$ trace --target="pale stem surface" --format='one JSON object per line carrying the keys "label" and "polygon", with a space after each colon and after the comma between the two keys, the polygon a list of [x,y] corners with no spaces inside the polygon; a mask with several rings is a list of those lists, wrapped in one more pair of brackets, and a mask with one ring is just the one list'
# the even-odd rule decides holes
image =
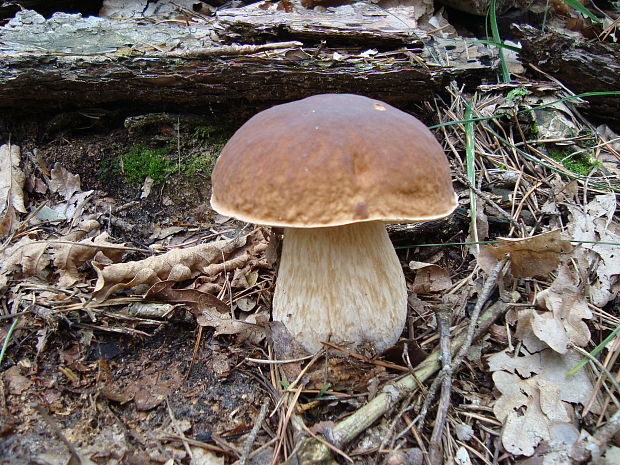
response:
{"label": "pale stem surface", "polygon": [[298,228],[285,228],[282,254],[273,303],[273,321],[281,321],[296,339],[310,352],[317,352],[321,347],[321,340],[352,347],[369,346],[379,351],[386,349],[397,341],[404,327],[407,313],[407,295],[405,279],[400,263],[382,222],[368,222],[336,227],[302,229]]}

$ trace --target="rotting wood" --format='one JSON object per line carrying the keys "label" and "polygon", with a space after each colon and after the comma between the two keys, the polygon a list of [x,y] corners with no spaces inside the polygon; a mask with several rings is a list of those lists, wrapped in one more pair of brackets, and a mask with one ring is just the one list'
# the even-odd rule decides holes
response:
{"label": "rotting wood", "polygon": [[[616,45],[595,41],[578,40],[573,36],[554,31],[544,32],[530,26],[522,25],[514,28],[521,42],[520,58],[525,63],[529,63],[558,80],[574,93],[580,93],[598,91],[620,91],[620,48]],[[587,111],[598,118],[605,119],[616,128],[620,127],[620,95],[608,96],[586,97],[591,105]]]}
{"label": "rotting wood", "polygon": [[255,5],[249,5],[245,7],[220,10],[217,15],[219,25],[223,27],[229,40],[261,41],[268,37],[271,41],[283,36],[290,36],[298,40],[311,41],[320,40],[372,47],[397,47],[405,45],[421,46],[423,40],[428,39],[428,34],[419,28],[411,19],[390,13],[375,4],[360,2],[322,12],[304,9],[288,13],[276,10],[265,10]]}
{"label": "rotting wood", "polygon": [[212,56],[246,55],[275,50],[290,49],[294,49],[302,47],[304,43],[297,41],[290,41],[288,42],[277,42],[268,44],[256,45],[226,45],[215,47],[209,47],[186,50],[163,52],[163,55],[167,57],[174,57],[191,59],[196,58]]}
{"label": "rotting wood", "polygon": [[[391,239],[397,246],[409,246],[414,247],[418,244],[445,242],[450,242],[459,232],[467,229],[468,225],[468,220],[467,211],[461,208],[457,208],[455,213],[444,219],[423,222],[396,224],[387,224],[386,228]],[[491,221],[496,220],[493,216]],[[498,219],[503,221],[503,218]]]}
{"label": "rotting wood", "polygon": [[[323,92],[353,92],[403,104],[428,100],[453,80],[473,86],[495,75],[493,68],[496,50],[471,40],[451,40],[429,36],[422,31],[386,19],[391,15],[370,7],[366,14],[362,11],[343,22],[343,16],[329,12],[304,14],[302,18],[283,12],[248,15],[244,8],[225,10],[216,18],[193,24],[167,23],[155,24],[142,20],[113,20],[75,15],[57,14],[47,20],[33,12],[21,12],[0,31],[0,109],[6,116],[91,108],[149,111],[206,111],[235,104],[247,113],[281,102]],[[269,44],[298,41],[304,45],[281,49]],[[246,44],[273,50],[242,48]]]}

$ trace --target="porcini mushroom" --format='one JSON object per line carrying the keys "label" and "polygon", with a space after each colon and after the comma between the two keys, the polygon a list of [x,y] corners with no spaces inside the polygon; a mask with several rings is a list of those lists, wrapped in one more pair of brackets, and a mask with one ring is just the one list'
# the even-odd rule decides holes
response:
{"label": "porcini mushroom", "polygon": [[322,340],[354,347],[365,346],[381,351],[393,345],[402,333],[407,315],[407,289],[401,266],[383,222],[415,222],[437,219],[449,215],[458,204],[452,186],[449,164],[442,148],[430,131],[416,118],[381,101],[351,94],[323,94],[276,106],[259,113],[246,122],[225,145],[213,171],[211,206],[218,212],[247,222],[286,228],[273,302],[273,320],[282,322],[297,341],[309,352],[320,350]]}

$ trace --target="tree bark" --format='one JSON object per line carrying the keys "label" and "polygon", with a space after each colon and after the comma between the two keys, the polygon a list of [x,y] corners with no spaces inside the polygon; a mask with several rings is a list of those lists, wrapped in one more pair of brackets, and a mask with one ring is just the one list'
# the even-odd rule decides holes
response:
{"label": "tree bark", "polygon": [[[541,70],[557,79],[575,93],[614,91],[620,90],[620,49],[615,45],[597,41],[587,42],[568,35],[557,32],[543,32],[530,26],[517,26],[515,29],[521,41],[522,49],[519,56],[523,62],[532,64]],[[587,112],[598,118],[606,121],[615,128],[620,128],[620,95],[611,96],[596,96],[587,98],[591,105]]]}
{"label": "tree bark", "polygon": [[[78,15],[57,14],[48,20],[31,11],[21,12],[0,31],[0,111],[8,116],[89,108],[124,109],[140,111],[203,111],[222,106],[241,106],[249,113],[276,103],[324,92],[349,92],[363,94],[392,102],[418,102],[430,99],[452,80],[473,86],[494,75],[495,50],[472,40],[450,40],[434,37],[369,4],[359,3],[322,12],[309,11],[294,13],[276,11],[264,12],[254,5],[220,11],[215,17],[191,24],[164,22],[158,24],[145,20],[113,20],[94,17],[83,18]],[[231,44],[262,45],[264,50],[249,47],[237,47]],[[285,48],[273,42],[298,41]]]}

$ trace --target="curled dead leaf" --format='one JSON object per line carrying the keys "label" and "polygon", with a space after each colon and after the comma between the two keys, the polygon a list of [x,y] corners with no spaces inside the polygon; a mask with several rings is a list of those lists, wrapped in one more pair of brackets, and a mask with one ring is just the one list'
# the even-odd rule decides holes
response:
{"label": "curled dead leaf", "polygon": [[56,163],[50,173],[51,178],[49,184],[51,191],[58,194],[68,200],[77,192],[81,191],[81,185],[80,176],[71,173],[63,166],[59,163]]}
{"label": "curled dead leaf", "polygon": [[48,246],[48,242],[44,241],[36,241],[26,236],[2,254],[2,270],[4,274],[9,274],[17,273],[20,277],[31,276],[37,276],[43,273],[44,269],[50,264],[50,258],[46,253]]}
{"label": "curled dead leaf", "polygon": [[41,241],[33,240],[26,236],[2,254],[2,274],[7,275],[16,274],[20,277],[43,275],[47,267],[52,263],[58,271],[60,278],[58,284],[64,287],[73,285],[82,278],[78,268],[98,254],[112,261],[118,261],[126,250],[122,244],[114,244],[107,241],[108,237],[107,233],[103,233],[93,238],[80,240],[88,234],[98,229],[101,225],[95,220],[88,220],[81,223],[74,229],[57,240]]}
{"label": "curled dead leaf", "polygon": [[64,287],[68,287],[73,285],[81,279],[81,274],[77,269],[89,260],[93,259],[97,254],[101,254],[114,262],[120,261],[124,252],[123,244],[115,244],[108,241],[109,235],[104,232],[93,238],[85,239],[77,242],[89,233],[98,229],[100,226],[98,222],[94,220],[88,220],[83,222],[75,229],[61,239],[58,244],[51,243],[51,249],[54,257],[53,262],[54,266],[59,270],[60,277],[58,285]]}
{"label": "curled dead leaf", "polygon": [[498,238],[499,244],[482,246],[478,260],[480,267],[488,273],[506,254],[510,255],[511,261],[511,268],[513,276],[518,278],[544,276],[553,271],[559,266],[562,253],[569,253],[572,249],[571,243],[561,238],[560,230],[556,230],[523,239]]}
{"label": "curled dead leaf", "polygon": [[239,335],[241,340],[248,340],[259,342],[264,338],[266,333],[264,329],[269,319],[269,314],[265,311],[255,313],[245,316],[241,319],[234,319],[230,313],[224,313],[218,312],[211,307],[206,307],[195,313],[197,322],[200,326],[207,327],[211,327],[215,329],[214,336],[223,335]]}
{"label": "curled dead leaf", "polygon": [[567,265],[563,265],[557,277],[549,288],[539,292],[536,296],[537,305],[549,311],[543,312],[533,312],[531,320],[532,329],[535,335],[555,351],[562,354],[567,352],[571,344],[583,347],[590,341],[590,331],[584,320],[592,318],[592,313],[589,308],[582,290],[579,289]]}
{"label": "curled dead leaf", "polygon": [[243,237],[231,240],[220,240],[183,249],[175,249],[160,255],[154,256],[141,260],[115,264],[106,266],[102,264],[93,263],[98,276],[93,294],[94,300],[103,301],[111,294],[121,289],[132,287],[142,284],[152,285],[160,281],[180,281],[189,279],[201,273],[211,264],[220,260],[245,243]]}
{"label": "curled dead leaf", "polygon": [[9,392],[15,395],[20,395],[28,390],[33,384],[31,380],[21,374],[18,366],[14,365],[8,369],[4,372],[4,381],[7,383]]}
{"label": "curled dead leaf", "polygon": [[10,144],[0,145],[0,235],[5,235],[14,230],[16,221],[16,212],[25,213],[26,209],[24,203],[24,192],[25,176],[20,167],[21,157],[20,147]]}
{"label": "curled dead leaf", "polygon": [[196,465],[225,465],[225,456],[218,456],[214,453],[201,447],[189,447],[192,452],[192,462]]}
{"label": "curled dead leaf", "polygon": [[514,454],[531,456],[540,442],[550,440],[553,427],[559,423],[572,423],[574,419],[574,411],[571,404],[578,403],[585,405],[589,400],[592,390],[592,384],[587,374],[582,370],[572,377],[567,376],[568,370],[578,362],[581,357],[575,352],[560,354],[548,349],[532,354],[522,349],[521,354],[515,357],[503,352],[493,354],[489,359],[489,367],[493,374],[494,383],[501,394],[493,408],[496,417],[503,423],[502,442],[507,451]]}
{"label": "curled dead leaf", "polygon": [[417,294],[425,294],[444,291],[452,287],[452,283],[448,271],[439,265],[428,263],[412,261],[409,265],[410,269],[416,272],[415,279],[413,285],[413,291]]}
{"label": "curled dead leaf", "polygon": [[172,280],[157,282],[148,290],[145,296],[145,300],[158,301],[163,301],[173,303],[180,303],[188,305],[197,316],[203,309],[214,308],[217,312],[227,314],[229,311],[229,306],[213,295],[202,292],[195,289],[174,289],[173,285],[177,282]]}
{"label": "curled dead leaf", "polygon": [[237,333],[238,335],[237,342],[248,341],[250,344],[257,345],[267,336],[267,328],[269,324],[270,312],[263,308],[251,314],[242,316],[242,320],[241,331]]}
{"label": "curled dead leaf", "polygon": [[258,229],[248,235],[244,244],[240,244],[239,248],[232,253],[226,260],[220,263],[214,263],[206,267],[203,271],[204,276],[216,276],[223,272],[227,271],[236,270],[231,283],[232,287],[250,287],[251,276],[248,276],[255,266],[259,265],[259,257],[268,249],[268,241],[264,229]]}
{"label": "curled dead leaf", "polygon": [[581,268],[586,269],[593,269],[595,279],[590,282],[589,291],[589,296],[593,304],[600,307],[605,305],[616,297],[620,291],[620,260],[618,256],[618,247],[610,244],[620,242],[620,229],[613,219],[617,205],[615,193],[598,195],[583,208],[575,204],[569,204],[570,218],[567,229],[572,238],[578,241],[586,241],[577,248],[575,255]]}
{"label": "curled dead leaf", "polygon": [[215,335],[239,335],[240,340],[249,340],[254,343],[260,342],[265,336],[265,327],[269,320],[269,313],[264,309],[244,316],[240,319],[233,319],[229,306],[213,295],[194,289],[173,289],[174,281],[165,281],[154,284],[144,297],[148,300],[161,301],[184,304],[190,308],[200,326],[215,328]]}

